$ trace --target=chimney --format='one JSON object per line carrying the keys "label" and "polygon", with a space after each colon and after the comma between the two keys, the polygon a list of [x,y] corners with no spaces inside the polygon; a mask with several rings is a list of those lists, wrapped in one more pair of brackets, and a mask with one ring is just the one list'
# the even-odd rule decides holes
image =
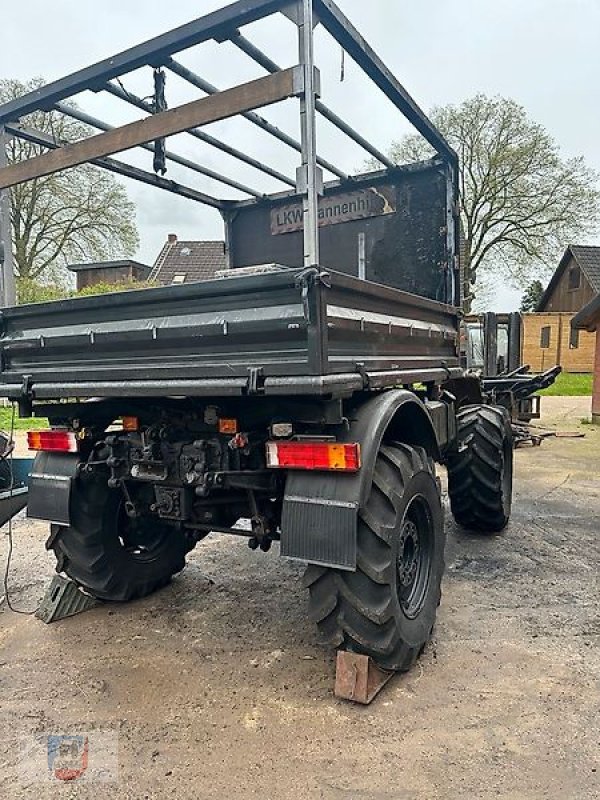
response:
{"label": "chimney", "polygon": [[170,244],[175,244],[177,241],[177,235],[173,233],[169,233],[171,234],[168,234],[167,242]]}

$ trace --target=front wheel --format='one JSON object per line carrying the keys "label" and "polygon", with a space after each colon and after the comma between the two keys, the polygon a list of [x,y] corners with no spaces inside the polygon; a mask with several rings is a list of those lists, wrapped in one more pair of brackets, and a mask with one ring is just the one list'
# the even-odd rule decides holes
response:
{"label": "front wheel", "polygon": [[117,489],[109,489],[105,480],[80,478],[74,486],[71,504],[71,522],[69,526],[53,525],[47,545],[56,555],[58,572],[63,572],[90,594],[100,599],[110,601],[126,601],[145,596],[168,583],[173,575],[183,569],[189,544],[181,531],[156,517],[141,515],[133,518],[127,515],[123,493]]}
{"label": "front wheel", "polygon": [[447,463],[449,496],[452,513],[458,524],[467,529],[481,533],[497,533],[507,525],[511,513],[513,474],[513,435],[508,412],[501,406],[473,405],[464,407],[457,415],[457,450],[449,456]]}
{"label": "front wheel", "polygon": [[395,442],[382,444],[377,457],[370,493],[364,508],[359,511],[357,568],[355,572],[309,565],[304,579],[310,595],[309,607],[311,615],[326,638],[332,645],[368,655],[384,668],[401,671],[409,670],[431,636],[441,593],[445,541],[441,500],[432,465],[424,450]]}

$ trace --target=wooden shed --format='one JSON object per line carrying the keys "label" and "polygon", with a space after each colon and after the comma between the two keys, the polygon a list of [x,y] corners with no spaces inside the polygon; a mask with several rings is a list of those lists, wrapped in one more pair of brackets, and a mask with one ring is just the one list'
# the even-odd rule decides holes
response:
{"label": "wooden shed", "polygon": [[102,283],[115,284],[147,280],[151,271],[151,267],[129,259],[123,260],[69,264],[68,269],[76,274],[76,286],[77,290]]}
{"label": "wooden shed", "polygon": [[592,421],[596,424],[600,424],[600,293],[595,298],[582,309],[574,318],[572,322],[573,329],[579,331],[586,331],[590,335],[594,336],[596,344],[595,351],[594,376],[592,395]]}
{"label": "wooden shed", "polygon": [[592,373],[594,366],[595,336],[587,331],[571,328],[574,313],[548,312],[546,313],[527,313],[522,315],[522,363],[529,364],[533,371],[543,371],[557,364],[561,365],[565,372]]}
{"label": "wooden shed", "polygon": [[534,313],[523,315],[522,361],[531,365],[533,370],[542,371],[558,363],[568,372],[590,373],[594,370],[595,346],[595,336],[584,329],[572,328],[571,323],[575,315],[600,292],[600,246],[569,245],[566,250]]}
{"label": "wooden shed", "polygon": [[560,312],[577,313],[593,299],[600,290],[600,246],[574,245],[569,245],[566,249],[556,270],[538,304],[536,311],[540,313],[551,312]]}

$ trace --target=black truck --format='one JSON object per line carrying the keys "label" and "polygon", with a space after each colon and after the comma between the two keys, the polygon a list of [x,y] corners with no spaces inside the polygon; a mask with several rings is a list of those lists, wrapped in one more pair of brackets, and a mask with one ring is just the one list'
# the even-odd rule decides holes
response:
{"label": "black truck", "polygon": [[[278,540],[281,555],[305,563],[311,615],[331,644],[370,655],[386,669],[408,670],[428,641],[434,624],[444,568],[444,519],[436,463],[447,467],[452,514],[467,529],[486,533],[500,531],[510,519],[513,447],[509,417],[503,408],[485,404],[478,382],[459,367],[460,273],[458,263],[456,156],[332,3],[302,0],[297,5],[302,57],[303,169],[296,189],[222,205],[229,270],[213,280],[2,309],[0,336],[0,394],[18,403],[21,414],[48,417],[51,429],[31,432],[29,445],[38,452],[30,479],[29,516],[50,522],[47,546],[56,556],[58,569],[98,599],[124,602],[156,591],[184,567],[186,554],[213,531],[246,537],[251,549],[266,551]],[[312,12],[355,58],[366,58],[371,75],[438,149],[430,161],[319,183],[319,162],[311,142],[309,83]],[[249,7],[273,10],[278,4],[246,0],[231,7],[227,30],[236,31]],[[44,107],[66,88],[64,80],[33,100]],[[0,123],[18,117],[18,107],[0,107]],[[156,70],[161,58],[146,45],[145,55]],[[160,46],[173,48],[173,35]]]}

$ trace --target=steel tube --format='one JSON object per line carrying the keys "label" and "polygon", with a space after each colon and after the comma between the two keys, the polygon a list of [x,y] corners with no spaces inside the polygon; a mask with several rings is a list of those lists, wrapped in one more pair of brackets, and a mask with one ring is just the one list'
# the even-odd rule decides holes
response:
{"label": "steel tube", "polygon": [[[301,143],[253,111],[242,113],[241,115],[255,125],[298,152],[302,151]],[[172,58],[164,66],[183,79],[210,95],[216,94],[221,90]],[[317,161],[322,167],[343,180],[348,178],[347,174],[340,170],[334,165],[318,156]]]}
{"label": "steel tube", "polygon": [[274,13],[286,4],[287,0],[239,0],[233,3],[101,61],[28,93],[0,106],[0,123],[15,122],[36,110],[48,110],[58,102],[86,90],[100,90],[106,82],[145,66],[159,66],[171,55],[212,39],[228,38],[232,29],[257,21]]}
{"label": "steel tube", "polygon": [[[89,163],[112,172],[147,184],[196,201],[215,208],[221,210],[223,206],[223,201],[171,180],[154,174],[120,161],[110,158],[92,159]],[[56,149],[61,147],[60,143],[45,134],[37,131],[16,126],[8,125],[7,129],[16,137],[50,149]]]}
{"label": "steel tube", "polygon": [[[223,142],[197,128],[192,128],[186,132],[195,138],[212,146],[272,177],[290,186],[295,187],[295,181],[287,176]],[[109,82],[104,88],[109,93],[149,113],[154,113],[151,104],[143,100],[130,92],[123,89]]]}
{"label": "steel tube", "polygon": [[[167,159],[205,176],[220,182],[243,193],[259,198],[265,195],[262,193],[217,172],[202,166],[167,149],[166,154]],[[114,126],[109,125],[101,120],[85,113],[76,108],[72,108],[64,103],[58,103],[55,107],[57,111],[67,116],[77,120],[85,124],[103,131],[113,130]],[[153,148],[152,144],[142,144],[140,147],[153,153]]]}
{"label": "steel tube", "polygon": [[[324,117],[376,159],[389,168],[393,168],[395,163],[387,157],[327,106],[318,98],[315,103],[316,110]],[[267,71],[273,73],[282,69],[262,51],[246,38],[238,31],[231,41],[237,47]]]}
{"label": "steel tube", "polygon": [[[16,305],[16,286],[14,268],[14,260],[12,246],[11,201],[10,189],[0,189],[0,257],[2,272],[2,281],[1,286],[3,307]],[[0,170],[8,165],[8,159],[6,149],[10,140],[5,128],[0,126]]]}
{"label": "steel tube", "polygon": [[299,32],[299,40],[300,62],[304,69],[304,91],[300,98],[301,116],[302,161],[301,176],[303,199],[304,222],[303,227],[304,251],[304,267],[319,266],[318,194],[318,184],[323,182],[319,178],[317,168],[315,109],[316,92],[314,63],[313,18],[312,0],[299,0],[298,9],[300,17]]}

